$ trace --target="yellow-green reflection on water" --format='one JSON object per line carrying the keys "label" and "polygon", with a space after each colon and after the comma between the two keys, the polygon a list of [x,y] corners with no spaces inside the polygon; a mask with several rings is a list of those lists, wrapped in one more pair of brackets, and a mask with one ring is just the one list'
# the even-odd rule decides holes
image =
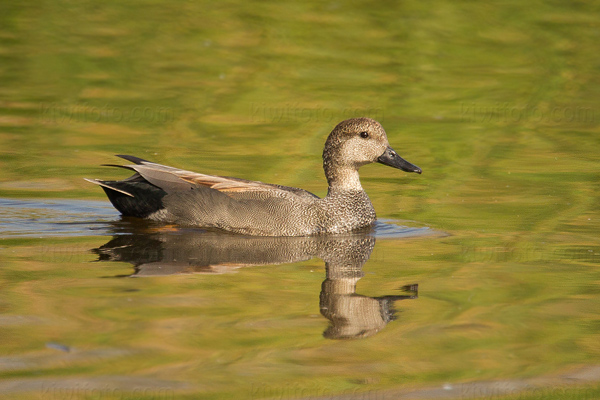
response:
{"label": "yellow-green reflection on water", "polygon": [[[177,167],[301,187],[321,195],[326,192],[319,158],[326,134],[343,118],[366,115],[382,121],[394,149],[425,171],[417,177],[376,165],[361,169],[362,181],[380,217],[445,231],[450,236],[378,240],[357,284],[357,294],[374,298],[398,293],[401,286],[418,283],[420,298],[396,303],[398,318],[370,338],[335,341],[322,337],[329,324],[318,306],[326,269],[320,259],[239,269],[232,275],[174,275],[141,279],[115,278],[135,272],[130,263],[90,263],[98,257],[89,251],[109,242],[111,235],[93,223],[87,210],[81,236],[44,227],[43,239],[15,235],[0,239],[0,358],[0,393],[27,398],[153,398],[310,397],[420,388],[484,381],[532,379],[599,364],[600,257],[599,164],[600,129],[599,34],[600,8],[592,1],[566,2],[536,0],[529,2],[347,2],[257,3],[229,2],[5,2],[0,8],[0,198],[66,198],[104,201],[104,194],[81,179],[125,176],[97,165],[116,161],[111,154],[132,154]],[[14,215],[0,223],[35,224],[43,215]],[[99,222],[114,219],[97,206]],[[547,397],[562,398],[549,383]]]}

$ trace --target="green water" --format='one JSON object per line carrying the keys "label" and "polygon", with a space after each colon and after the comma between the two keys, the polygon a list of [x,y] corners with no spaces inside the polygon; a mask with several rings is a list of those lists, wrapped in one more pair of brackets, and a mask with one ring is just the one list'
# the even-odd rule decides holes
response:
{"label": "green water", "polygon": [[[543,398],[597,398],[600,373],[588,374],[588,380],[566,380],[573,371],[591,371],[600,364],[600,51],[600,6],[592,1],[405,2],[176,2],[6,1],[0,5],[0,196],[3,200],[0,234],[0,397],[29,399],[184,398],[397,398],[403,392],[439,399],[436,388],[452,398],[504,396],[507,392],[488,387],[477,391],[452,391],[457,385],[484,382],[535,382]],[[326,193],[320,156],[325,137],[337,122],[358,115],[379,119],[398,153],[424,170],[420,177],[374,164],[361,169],[361,178],[380,218],[439,233],[409,238],[377,238],[366,262],[355,267],[365,275],[357,282],[356,295],[368,299],[407,294],[398,288],[418,283],[418,298],[394,302],[396,317],[372,335],[346,340],[323,335],[333,324],[320,309],[327,271],[320,257],[246,266],[237,260],[216,271],[196,270],[136,279],[133,260],[98,262],[97,250],[130,229],[108,206],[102,191],[81,178],[124,178],[126,173],[99,166],[117,161],[113,154],[130,154],[180,168],[301,187],[322,196]],[[36,200],[36,207],[17,208],[18,202]]]}

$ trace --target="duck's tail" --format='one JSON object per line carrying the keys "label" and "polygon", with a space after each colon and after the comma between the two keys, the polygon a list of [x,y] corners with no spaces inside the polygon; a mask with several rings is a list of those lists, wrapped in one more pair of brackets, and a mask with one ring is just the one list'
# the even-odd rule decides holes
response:
{"label": "duck's tail", "polygon": [[[107,181],[95,179],[84,179],[89,182],[101,186],[115,208],[123,215],[144,218],[164,208],[162,200],[166,193],[164,190],[150,183],[137,172],[134,175],[126,179],[118,181]],[[130,157],[120,156],[133,162],[144,161],[140,159],[132,160],[136,157]],[[127,166],[115,165],[106,165],[129,169]]]}

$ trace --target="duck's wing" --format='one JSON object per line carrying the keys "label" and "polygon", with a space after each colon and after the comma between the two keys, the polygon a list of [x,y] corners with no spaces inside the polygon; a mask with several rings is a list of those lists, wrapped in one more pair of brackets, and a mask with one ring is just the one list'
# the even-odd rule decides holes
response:
{"label": "duck's wing", "polygon": [[186,191],[195,186],[201,186],[216,190],[234,198],[261,197],[280,197],[291,194],[304,198],[319,198],[310,192],[297,188],[254,181],[237,178],[203,174],[167,166],[147,161],[137,157],[124,155],[117,156],[134,163],[134,165],[120,166],[138,173],[129,179],[134,180],[141,177],[153,185],[169,193],[181,191]]}

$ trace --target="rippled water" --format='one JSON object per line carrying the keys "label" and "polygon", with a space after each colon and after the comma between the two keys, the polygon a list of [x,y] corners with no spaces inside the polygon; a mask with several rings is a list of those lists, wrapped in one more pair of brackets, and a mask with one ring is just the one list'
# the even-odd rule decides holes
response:
{"label": "rippled water", "polygon": [[[4,239],[11,238],[27,238],[60,237],[121,234],[135,234],[136,225],[151,226],[134,218],[122,218],[109,202],[68,200],[39,200],[5,199],[0,198],[0,237]],[[426,227],[404,227],[400,221],[381,219],[366,234],[372,236],[391,239],[414,237],[443,234]],[[182,232],[190,231],[190,229],[172,229]],[[204,232],[200,229],[196,229],[198,235]],[[158,229],[162,225],[154,224]]]}
{"label": "rippled water", "polygon": [[119,215],[109,203],[96,201],[60,200],[38,200],[0,199],[0,236],[4,238],[33,237],[31,238],[106,235],[109,231],[109,222],[117,220]]}
{"label": "rippled water", "polygon": [[[598,6],[591,2],[508,2],[351,3],[337,2],[186,3],[4,2],[0,7],[0,395],[12,399],[235,398],[393,398],[595,399],[600,397],[600,292],[599,99]],[[376,165],[361,168],[361,179],[381,219],[372,230],[351,235],[311,238],[254,238],[144,223],[120,217],[99,189],[82,178],[124,178],[124,172],[99,166],[117,162],[113,154],[130,154],[188,170],[300,187],[322,196],[326,193],[320,158],[325,137],[337,122],[356,115],[380,119],[398,153],[424,170],[420,177]]]}

